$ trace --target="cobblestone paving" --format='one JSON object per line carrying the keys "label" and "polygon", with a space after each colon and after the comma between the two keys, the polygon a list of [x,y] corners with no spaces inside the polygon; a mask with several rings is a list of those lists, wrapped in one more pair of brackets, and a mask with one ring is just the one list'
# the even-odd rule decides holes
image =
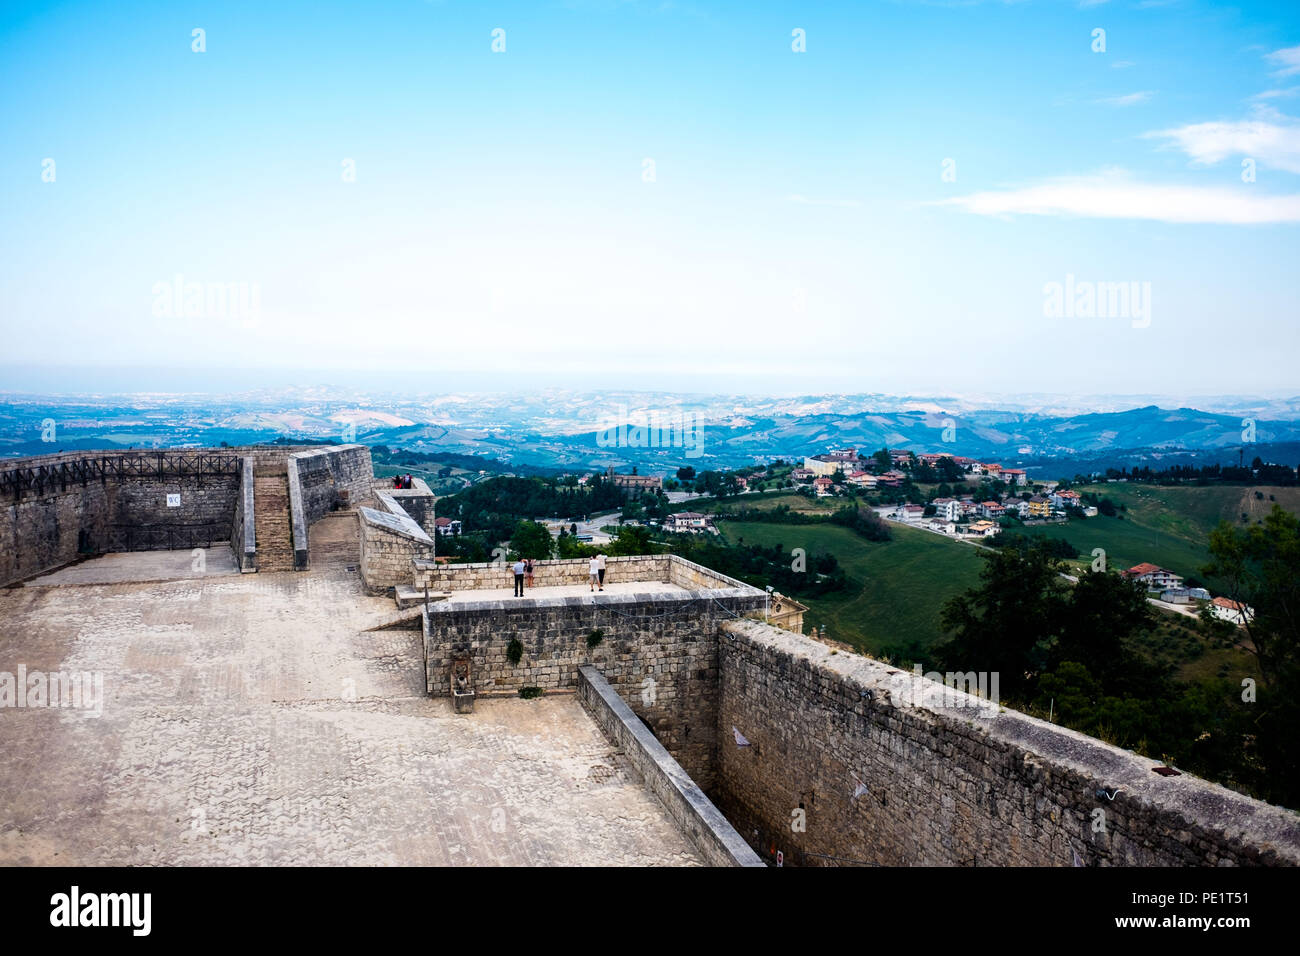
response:
{"label": "cobblestone paving", "polygon": [[170,551],[152,551],[105,554],[76,563],[30,581],[31,586],[81,584],[105,584],[199,578],[205,576],[239,573],[233,554],[228,545],[223,544],[212,548]]}
{"label": "cobblestone paving", "polygon": [[0,670],[103,672],[103,716],[46,707],[0,708],[0,864],[698,865],[699,858],[656,800],[583,712],[575,697],[481,701],[472,716],[454,716],[447,701],[426,699],[417,631],[363,631],[392,610],[392,600],[364,596],[357,575],[329,569],[303,574],[218,575],[163,583],[21,588],[0,591]]}

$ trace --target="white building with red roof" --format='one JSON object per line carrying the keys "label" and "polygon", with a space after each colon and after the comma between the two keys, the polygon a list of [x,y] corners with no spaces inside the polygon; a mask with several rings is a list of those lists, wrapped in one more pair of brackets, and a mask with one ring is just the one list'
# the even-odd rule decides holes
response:
{"label": "white building with red roof", "polygon": [[1151,589],[1157,589],[1178,588],[1182,586],[1183,580],[1180,576],[1153,564],[1144,562],[1121,572],[1122,576],[1131,580],[1145,585]]}

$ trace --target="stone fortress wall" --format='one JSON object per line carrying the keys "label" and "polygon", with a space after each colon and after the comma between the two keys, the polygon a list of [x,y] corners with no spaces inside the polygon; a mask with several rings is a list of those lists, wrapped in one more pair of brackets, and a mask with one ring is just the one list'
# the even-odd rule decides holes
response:
{"label": "stone fortress wall", "polygon": [[[626,580],[681,581],[687,592],[430,603],[422,612],[428,693],[448,696],[453,661],[469,660],[473,688],[478,695],[513,694],[525,686],[580,694],[626,744],[636,734],[609,718],[608,701],[596,704],[590,675],[598,674],[763,860],[791,865],[1010,865],[1061,866],[1300,865],[1300,817],[1187,774],[1161,776],[1157,762],[872,660],[762,622],[767,595],[674,556],[609,559]],[[510,569],[495,565],[445,566],[415,561],[431,591],[506,587]],[[664,761],[648,758],[638,742],[638,756],[660,788],[666,805],[683,811],[683,793]],[[553,583],[571,583],[584,562],[540,562]],[[506,653],[511,639],[520,641],[523,656],[513,664]],[[682,817],[693,828],[702,824],[693,809]]]}
{"label": "stone fortress wall", "polygon": [[[468,661],[476,694],[513,696],[526,687],[579,695],[604,728],[629,748],[664,800],[718,861],[750,860],[709,809],[715,806],[760,859],[795,865],[1300,865],[1300,816],[1188,775],[1161,776],[1156,762],[1044,721],[993,706],[884,664],[763,623],[766,593],[672,555],[608,558],[608,583],[668,582],[682,589],[499,601],[439,601],[416,611],[422,631],[427,692],[447,696],[453,662]],[[390,495],[371,499],[374,487],[368,448],[333,446],[304,453],[272,448],[187,450],[156,453],[73,453],[2,463],[0,475],[0,583],[14,582],[75,559],[126,528],[221,526],[243,564],[257,565],[248,483],[255,476],[285,475],[304,554],[309,523],[335,507],[373,500],[380,507],[360,509],[364,574],[439,592],[509,588],[512,576],[505,564],[439,565],[430,557],[434,539]],[[586,584],[586,560],[538,562],[536,585]],[[671,759],[660,754],[632,720],[639,720]],[[520,642],[520,660],[510,661],[510,641]],[[180,494],[180,505],[168,508],[166,495]]]}
{"label": "stone fortress wall", "polygon": [[126,550],[187,549],[231,542],[241,568],[255,566],[250,475],[287,474],[289,461],[297,458],[301,476],[299,493],[304,501],[303,545],[311,522],[328,511],[338,497],[361,503],[370,497],[371,465],[369,451],[364,445],[329,446],[295,454],[292,446],[73,452],[0,461],[0,585],[16,582],[74,561],[81,555]]}
{"label": "stone fortress wall", "polygon": [[360,572],[367,592],[371,594],[387,594],[400,586],[409,585],[412,579],[414,560],[432,559],[434,552],[434,538],[405,510],[406,500],[400,501],[387,491],[375,491],[376,508],[360,508]]}
{"label": "stone fortress wall", "polygon": [[[719,736],[716,799],[723,812],[759,853],[769,857],[779,849],[791,864],[830,865],[849,859],[880,865],[1069,866],[1300,865],[1300,816],[1186,774],[1165,777],[1154,771],[1161,764],[1083,734],[997,706],[861,655],[841,653],[817,641],[754,621],[728,621],[720,627],[718,704]],[[739,747],[733,729],[748,742]],[[801,810],[801,828],[791,824]]]}
{"label": "stone fortress wall", "polygon": [[[681,563],[678,574],[715,579],[715,586],[674,592],[601,594],[599,602],[577,596],[430,603],[422,612],[427,690],[433,696],[449,696],[452,662],[469,660],[473,687],[478,696],[515,695],[524,686],[571,693],[580,687],[580,667],[592,664],[704,791],[711,789],[716,759],[718,656],[717,630],[720,622],[762,611],[767,597],[762,591],[731,580],[678,557],[667,555],[608,560],[607,583],[617,565],[627,580],[666,580],[672,564]],[[484,587],[501,587],[498,566],[461,566],[473,579],[495,582]],[[508,657],[510,641],[519,640],[523,654],[517,664]],[[540,562],[563,567],[581,564],[585,585],[587,561]],[[636,578],[628,568],[644,566],[647,576]]]}

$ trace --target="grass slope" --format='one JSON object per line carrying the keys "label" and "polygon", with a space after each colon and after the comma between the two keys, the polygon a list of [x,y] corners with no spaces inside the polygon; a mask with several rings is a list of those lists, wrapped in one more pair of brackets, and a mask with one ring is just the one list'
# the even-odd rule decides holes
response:
{"label": "grass slope", "polygon": [[[1091,564],[1093,548],[1104,548],[1109,568],[1126,568],[1142,562],[1155,563],[1185,577],[1191,576],[1206,580],[1199,569],[1210,560],[1207,545],[1209,532],[1222,520],[1242,528],[1241,513],[1248,513],[1251,523],[1261,520],[1275,502],[1286,509],[1300,514],[1300,488],[1220,486],[1160,486],[1111,483],[1084,487],[1127,507],[1122,518],[1101,516],[1054,525],[1014,529],[1019,533],[1066,539],[1082,552],[1078,566]],[[1205,581],[1213,589],[1217,582]]]}
{"label": "grass slope", "polygon": [[846,528],[830,525],[786,525],[751,522],[723,521],[719,527],[730,543],[781,545],[787,550],[802,547],[811,555],[822,551],[835,555],[846,574],[849,586],[842,592],[803,602],[811,606],[804,625],[827,628],[827,636],[850,644],[876,656],[888,656],[897,663],[909,663],[943,638],[939,623],[940,606],[949,598],[977,584],[981,563],[975,548],[916,529],[891,525],[894,539],[887,543],[868,542]]}

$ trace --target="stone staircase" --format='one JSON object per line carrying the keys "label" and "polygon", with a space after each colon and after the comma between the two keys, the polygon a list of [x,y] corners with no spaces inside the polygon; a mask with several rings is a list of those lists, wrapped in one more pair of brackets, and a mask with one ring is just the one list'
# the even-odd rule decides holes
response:
{"label": "stone staircase", "polygon": [[259,572],[294,571],[294,556],[289,505],[288,479],[286,475],[254,477],[254,499],[257,566]]}

